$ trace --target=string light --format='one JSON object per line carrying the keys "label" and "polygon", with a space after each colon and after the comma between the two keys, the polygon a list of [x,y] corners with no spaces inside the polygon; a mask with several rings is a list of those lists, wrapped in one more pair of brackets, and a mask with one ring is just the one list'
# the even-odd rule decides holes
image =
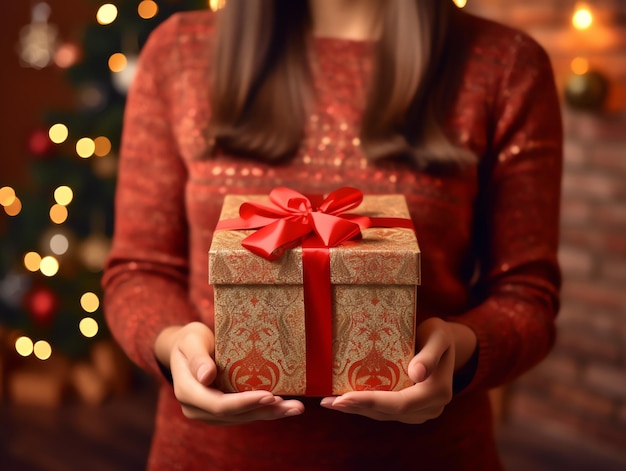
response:
{"label": "string light", "polygon": [[83,336],[90,338],[94,337],[98,332],[99,328],[98,324],[96,320],[90,317],[85,317],[80,321],[79,325],[79,329]]}
{"label": "string light", "polygon": [[115,53],[110,56],[108,63],[110,70],[115,73],[123,71],[126,68],[128,61],[126,57],[123,53]]}
{"label": "string light", "polygon": [[65,206],[69,205],[73,199],[73,192],[71,188],[67,186],[59,186],[54,192],[54,198],[56,202],[60,205]]}
{"label": "string light", "polygon": [[587,5],[583,4],[576,5],[575,11],[572,17],[572,23],[574,27],[578,30],[586,30],[592,25],[593,21],[593,15],[591,11]]}
{"label": "string light", "polygon": [[80,158],[89,158],[94,155],[95,149],[95,144],[93,140],[89,138],[82,138],[76,142],[76,151]]}
{"label": "string light", "polygon": [[96,18],[99,24],[103,25],[107,25],[113,23],[116,19],[118,14],[118,10],[116,6],[112,4],[104,4],[97,10]]}
{"label": "string light", "polygon": [[103,157],[109,154],[112,149],[112,145],[110,141],[107,137],[101,136],[94,140],[95,148],[94,154],[99,157]]}
{"label": "string light", "polygon": [[27,270],[33,272],[37,272],[40,268],[42,258],[38,253],[34,252],[28,252],[24,257],[24,265]]}
{"label": "string light", "polygon": [[56,204],[51,207],[49,214],[51,221],[56,224],[62,224],[67,220],[68,216],[68,211],[65,205]]}
{"label": "string light", "polygon": [[91,292],[87,292],[82,295],[80,301],[81,306],[86,312],[91,313],[95,312],[99,308],[100,302],[98,297],[95,293]]}
{"label": "string light", "polygon": [[26,357],[30,356],[33,352],[34,348],[33,343],[31,339],[25,336],[20,336],[15,342],[15,348],[17,353],[22,356]]}
{"label": "string light", "polygon": [[467,0],[454,0],[454,3],[460,8],[464,8],[466,6],[467,2]]}
{"label": "string light", "polygon": [[45,360],[49,359],[52,353],[52,349],[50,344],[44,340],[38,340],[34,345],[33,351],[36,357],[41,360]]}
{"label": "string light", "polygon": [[51,141],[57,144],[60,144],[66,141],[69,135],[68,127],[61,123],[54,124],[49,130],[49,137]]}
{"label": "string light", "polygon": [[143,0],[138,6],[138,13],[141,18],[146,19],[150,19],[154,17],[158,14],[158,5],[152,0]]}
{"label": "string light", "polygon": [[57,274],[59,269],[59,263],[56,258],[50,256],[46,256],[41,260],[40,269],[41,273],[47,277],[51,277]]}

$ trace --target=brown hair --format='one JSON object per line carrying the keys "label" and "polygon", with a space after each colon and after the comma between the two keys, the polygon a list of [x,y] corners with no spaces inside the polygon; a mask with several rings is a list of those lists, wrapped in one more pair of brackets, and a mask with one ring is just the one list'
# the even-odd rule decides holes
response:
{"label": "brown hair", "polygon": [[[310,33],[310,18],[307,0],[229,0],[219,14],[211,87],[212,110],[211,131],[217,148],[274,162],[292,155],[298,149],[304,130],[306,104],[311,95],[311,75],[307,50],[307,38]],[[457,85],[452,82],[459,75],[452,70],[457,65],[462,42],[456,34],[449,33],[457,10],[451,0],[388,0],[382,3],[384,9],[382,34],[376,45],[374,72],[360,130],[361,146],[368,159],[378,160],[390,157],[409,157],[419,168],[445,166],[471,162],[475,158],[467,151],[454,146],[444,132],[441,123]]]}

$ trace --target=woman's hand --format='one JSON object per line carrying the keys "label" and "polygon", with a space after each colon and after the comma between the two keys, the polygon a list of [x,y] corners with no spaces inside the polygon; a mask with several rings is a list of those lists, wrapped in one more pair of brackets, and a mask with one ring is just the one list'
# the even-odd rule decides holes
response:
{"label": "woman's hand", "polygon": [[452,381],[454,372],[468,361],[476,347],[476,336],[470,328],[462,324],[450,323],[438,318],[429,318],[419,325],[417,331],[417,341],[421,348],[419,352],[411,361],[408,368],[408,374],[416,384],[400,391],[362,391],[350,392],[337,397],[327,397],[322,400],[321,405],[327,408],[347,413],[358,414],[377,420],[386,421],[390,420],[413,424],[419,424],[439,416],[453,397]]}
{"label": "woman's hand", "polygon": [[260,420],[272,420],[301,414],[304,410],[303,404],[295,400],[285,400],[267,391],[253,391],[238,393],[224,393],[210,386],[216,378],[217,370],[214,360],[214,334],[205,324],[194,322],[183,326],[170,327],[163,330],[156,339],[154,348],[157,359],[171,370],[175,396],[180,403],[184,415],[188,418],[202,421],[214,425],[240,424]]}

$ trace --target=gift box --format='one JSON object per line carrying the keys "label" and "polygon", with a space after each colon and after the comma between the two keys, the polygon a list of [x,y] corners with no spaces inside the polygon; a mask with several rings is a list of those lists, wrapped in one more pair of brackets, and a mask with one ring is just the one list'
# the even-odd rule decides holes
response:
{"label": "gift box", "polygon": [[[269,248],[263,257],[258,250],[244,247],[248,239],[256,235],[254,230],[240,229],[237,224],[225,224],[226,230],[216,230],[209,252],[209,281],[214,287],[215,315],[215,355],[218,368],[217,387],[228,392],[264,389],[279,395],[302,396],[339,395],[352,390],[400,390],[413,384],[407,373],[408,364],[414,354],[417,287],[420,282],[420,252],[404,197],[400,195],[374,195],[358,198],[358,206],[344,215],[334,205],[324,203],[321,207],[334,215],[319,214],[313,209],[314,216],[325,224],[329,218],[341,219],[337,224],[358,224],[356,233],[352,233],[338,245],[304,235],[276,250]],[[227,195],[219,223],[235,221],[247,204],[270,204],[268,196]],[[303,202],[290,200],[283,205],[288,213],[273,224],[281,227],[263,227],[263,237],[283,241],[280,231],[285,223],[293,233],[291,210]],[[311,212],[302,218],[309,224]],[[267,219],[264,205],[259,212]],[[323,236],[326,229],[314,229]]]}

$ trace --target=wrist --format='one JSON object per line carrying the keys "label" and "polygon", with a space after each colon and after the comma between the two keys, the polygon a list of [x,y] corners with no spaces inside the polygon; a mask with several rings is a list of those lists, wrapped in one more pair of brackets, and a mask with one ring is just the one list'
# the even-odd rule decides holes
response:
{"label": "wrist", "polygon": [[176,337],[182,326],[169,326],[162,330],[156,337],[153,348],[154,354],[157,360],[164,368],[169,369],[170,367],[170,357],[173,346],[174,346]]}
{"label": "wrist", "polygon": [[455,371],[457,371],[465,366],[472,357],[477,347],[477,337],[474,331],[469,327],[467,325],[455,322],[448,322],[454,341],[455,347]]}

